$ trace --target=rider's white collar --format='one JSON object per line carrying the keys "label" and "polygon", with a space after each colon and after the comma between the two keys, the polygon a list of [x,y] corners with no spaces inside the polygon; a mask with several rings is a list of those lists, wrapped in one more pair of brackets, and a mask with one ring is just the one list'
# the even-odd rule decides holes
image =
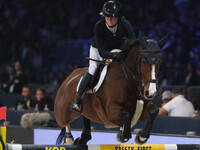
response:
{"label": "rider's white collar", "polygon": [[116,34],[118,25],[117,23],[114,27],[109,27],[107,23],[105,23],[107,27],[113,34],[114,36]]}

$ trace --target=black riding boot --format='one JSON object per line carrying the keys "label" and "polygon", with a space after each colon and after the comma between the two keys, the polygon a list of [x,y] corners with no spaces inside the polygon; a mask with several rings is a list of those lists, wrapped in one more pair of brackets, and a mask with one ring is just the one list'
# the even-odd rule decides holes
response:
{"label": "black riding boot", "polygon": [[92,78],[92,75],[87,72],[89,71],[86,71],[85,74],[84,74],[79,86],[76,98],[73,102],[70,108],[72,110],[76,112],[82,113],[83,109],[83,100],[82,102],[81,97],[82,95],[89,86]]}

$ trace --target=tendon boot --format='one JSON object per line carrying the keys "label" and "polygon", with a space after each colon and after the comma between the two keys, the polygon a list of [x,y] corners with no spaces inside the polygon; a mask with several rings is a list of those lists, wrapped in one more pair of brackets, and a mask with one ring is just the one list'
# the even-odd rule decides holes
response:
{"label": "tendon boot", "polygon": [[76,112],[81,113],[82,113],[83,109],[83,101],[81,99],[82,94],[84,93],[86,89],[90,86],[91,78],[92,80],[92,75],[87,72],[89,71],[86,71],[85,74],[84,74],[79,86],[77,93],[76,99],[73,101],[71,107],[70,105],[70,109]]}

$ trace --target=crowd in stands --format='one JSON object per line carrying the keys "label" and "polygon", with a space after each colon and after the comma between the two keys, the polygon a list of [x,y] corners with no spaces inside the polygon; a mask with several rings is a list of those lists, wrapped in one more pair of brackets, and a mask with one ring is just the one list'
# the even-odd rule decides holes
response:
{"label": "crowd in stands", "polygon": [[[74,68],[66,68],[66,72],[56,72],[56,45],[61,40],[91,39],[93,35],[93,28],[97,20],[100,18],[99,13],[105,0],[101,1],[96,0],[92,1],[76,0],[71,1],[61,0],[57,1],[51,0],[46,1],[34,0],[2,0],[0,3],[0,11],[1,9],[0,19],[0,82],[4,82],[6,79],[5,74],[13,74],[13,67],[18,60],[23,66],[23,74],[27,77],[27,82],[36,83],[56,83],[60,84],[64,79]],[[171,1],[165,0],[161,1],[149,0],[148,1],[144,0],[133,1],[129,0],[124,1],[120,0],[124,7],[123,15],[132,23],[137,36],[139,30],[143,31],[149,37],[157,40],[164,36],[167,32],[169,35],[169,40],[163,51],[163,64],[162,64],[159,76],[159,85],[163,86],[170,85],[199,85],[199,81],[189,82],[191,76],[196,78],[197,80],[200,75],[200,37],[200,4],[199,0],[177,0]],[[186,69],[188,64],[192,64],[192,69]]]}
{"label": "crowd in stands", "polygon": [[20,98],[19,98],[15,100],[15,104],[14,108],[10,108],[8,109],[21,110],[29,110],[27,109],[38,111],[53,111],[54,107],[52,98],[50,96],[46,95],[45,89],[43,88],[39,88],[36,90],[35,99],[32,97],[34,97],[30,86],[26,85],[25,84],[22,88],[22,92]]}

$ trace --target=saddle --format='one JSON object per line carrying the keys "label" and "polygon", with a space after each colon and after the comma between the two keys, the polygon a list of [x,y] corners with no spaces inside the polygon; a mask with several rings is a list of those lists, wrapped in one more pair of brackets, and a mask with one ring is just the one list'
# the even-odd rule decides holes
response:
{"label": "saddle", "polygon": [[[86,92],[87,93],[94,93],[98,91],[104,80],[106,76],[107,72],[108,69],[110,64],[111,64],[113,60],[111,59],[104,59],[100,65],[99,64],[94,74],[92,79],[91,84]],[[121,52],[121,50],[117,49],[115,49],[110,52],[114,53]],[[79,82],[77,88],[77,92],[78,90],[78,88],[80,83],[82,79],[82,77]],[[90,59],[89,57],[88,59]],[[93,61],[95,61],[94,59]]]}

